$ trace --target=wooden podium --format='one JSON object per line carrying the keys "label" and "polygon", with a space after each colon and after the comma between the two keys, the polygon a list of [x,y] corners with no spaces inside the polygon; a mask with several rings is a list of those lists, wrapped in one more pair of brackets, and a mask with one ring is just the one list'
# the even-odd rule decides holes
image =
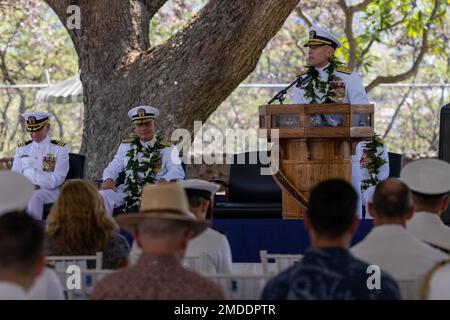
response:
{"label": "wooden podium", "polygon": [[273,176],[282,189],[283,219],[302,219],[307,208],[310,191],[317,183],[330,178],[342,178],[351,183],[352,179],[352,156],[355,152],[355,147],[358,142],[372,138],[374,133],[374,105],[326,104],[308,104],[306,105],[263,105],[259,107],[260,129],[267,129],[267,138],[272,141],[275,136],[270,129],[278,129],[279,145],[279,171]]}

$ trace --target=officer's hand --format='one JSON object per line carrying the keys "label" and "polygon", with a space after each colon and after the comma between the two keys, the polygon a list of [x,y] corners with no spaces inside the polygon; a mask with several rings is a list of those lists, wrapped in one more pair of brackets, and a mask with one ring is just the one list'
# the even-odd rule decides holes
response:
{"label": "officer's hand", "polygon": [[162,184],[169,183],[166,179],[162,178],[160,178],[160,181],[159,179],[158,184]]}
{"label": "officer's hand", "polygon": [[99,189],[104,190],[113,189],[111,190],[116,191],[115,184],[113,180],[111,179],[106,179],[102,184],[101,188]]}

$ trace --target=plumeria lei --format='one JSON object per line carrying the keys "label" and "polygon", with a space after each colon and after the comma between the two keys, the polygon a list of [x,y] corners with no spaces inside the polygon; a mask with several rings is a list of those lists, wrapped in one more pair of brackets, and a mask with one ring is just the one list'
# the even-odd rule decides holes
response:
{"label": "plumeria lei", "polygon": [[[324,70],[328,75],[328,81],[320,81],[319,79],[317,70],[313,67],[309,67],[308,74],[312,74],[313,78],[304,88],[304,96],[311,99],[311,103],[334,103],[333,99],[330,99],[335,95],[334,88],[331,84],[332,82],[342,80],[334,75],[334,71],[340,66],[344,64],[338,61],[334,56],[328,65]],[[323,95],[321,99],[316,93],[316,90]]]}
{"label": "plumeria lei", "polygon": [[377,184],[379,180],[378,181],[378,176],[380,169],[387,161],[381,157],[384,151],[383,144],[384,146],[384,142],[379,135],[375,133],[373,139],[367,143],[365,145],[362,151],[362,155],[360,161],[360,167],[367,169],[370,178],[362,180],[361,185],[361,192],[365,191],[368,188]]}
{"label": "plumeria lei", "polygon": [[161,135],[157,135],[156,140],[152,148],[150,145],[145,147],[141,144],[138,136],[133,137],[131,144],[131,147],[126,154],[129,159],[125,169],[125,192],[127,196],[125,200],[125,212],[137,212],[140,205],[142,189],[146,183],[155,183],[155,176],[158,172],[160,168],[161,156],[161,151],[165,146],[163,143],[163,138]]}

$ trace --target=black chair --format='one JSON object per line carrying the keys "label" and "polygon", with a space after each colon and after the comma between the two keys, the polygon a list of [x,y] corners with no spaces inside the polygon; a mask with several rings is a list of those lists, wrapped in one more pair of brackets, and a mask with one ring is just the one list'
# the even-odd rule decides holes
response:
{"label": "black chair", "polygon": [[[281,190],[271,175],[260,175],[260,169],[269,166],[261,164],[258,154],[246,153],[234,156],[234,164],[230,164],[229,183],[226,185],[227,189],[227,202],[217,203],[213,209],[213,218],[282,218],[282,201]],[[245,164],[238,164],[236,160],[245,158]],[[250,163],[249,159],[257,159],[256,163]]]}
{"label": "black chair", "polygon": [[86,156],[81,154],[69,153],[69,170],[66,179],[83,179],[85,175],[85,166]]}
{"label": "black chair", "polygon": [[389,164],[389,177],[393,177],[398,178],[400,177],[400,173],[403,166],[404,157],[403,154],[394,153],[388,152]]}
{"label": "black chair", "polygon": [[[85,166],[86,156],[81,154],[69,153],[69,170],[66,177],[66,180],[73,179],[83,179],[85,175]],[[47,203],[49,204],[44,204],[43,213],[43,220],[46,220],[49,213],[52,205],[54,204],[52,203]]]}

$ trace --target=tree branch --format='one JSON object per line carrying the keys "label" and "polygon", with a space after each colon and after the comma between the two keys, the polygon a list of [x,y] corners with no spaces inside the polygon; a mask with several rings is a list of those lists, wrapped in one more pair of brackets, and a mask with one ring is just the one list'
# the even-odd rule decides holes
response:
{"label": "tree branch", "polygon": [[348,66],[353,69],[356,65],[357,44],[354,36],[352,24],[353,20],[354,11],[346,4],[345,0],[339,0],[338,4],[342,9],[345,16],[345,23],[344,30],[349,46],[349,57]]}
{"label": "tree branch", "polygon": [[354,12],[362,11],[374,0],[365,0],[360,3],[352,6],[351,5],[350,10],[352,10]]}
{"label": "tree branch", "polygon": [[150,21],[159,10],[167,1],[168,0],[142,0],[145,5],[147,9],[149,19]]}
{"label": "tree branch", "polygon": [[428,43],[428,37],[430,28],[433,21],[436,17],[439,7],[441,0],[436,0],[432,13],[423,30],[422,39],[422,44],[421,48],[417,57],[411,66],[410,69],[400,74],[393,76],[378,76],[371,82],[365,87],[367,94],[373,89],[380,84],[385,83],[394,83],[402,81],[407,79],[416,74],[421,63],[423,59],[429,48]]}
{"label": "tree branch", "polygon": [[[130,68],[129,73],[142,73],[143,65],[147,66],[146,74],[141,76],[144,79],[155,78],[165,86],[173,86],[170,96],[161,97],[156,90],[147,90],[144,99],[167,107],[163,113],[168,114],[185,128],[191,128],[192,124],[180,110],[188,110],[188,106],[194,106],[193,111],[198,113],[198,120],[204,120],[247,76],[255,68],[262,51],[268,42],[275,34],[289,15],[299,0],[286,0],[281,7],[278,2],[269,0],[264,1],[256,0],[238,1],[210,0],[191,23],[184,29],[171,38],[167,43],[149,51],[142,57],[142,61]],[[163,72],[169,68],[173,70],[185,70],[180,73]]]}
{"label": "tree branch", "polygon": [[308,27],[311,27],[313,24],[312,19],[304,13],[301,6],[297,6],[295,9],[296,14],[306,23]]}
{"label": "tree branch", "polygon": [[383,135],[382,139],[384,140],[387,136],[392,128],[397,117],[399,113],[401,108],[405,102],[407,98],[411,92],[413,87],[410,87],[407,93],[406,93],[402,99],[402,100],[397,106],[390,122]]}
{"label": "tree branch", "polygon": [[[148,49],[150,44],[148,39],[149,23],[150,19],[147,8],[143,2],[134,0],[123,0],[111,2],[110,0],[97,0],[93,1],[87,0],[44,0],[56,13],[70,35],[80,59],[80,69],[96,73],[98,78],[109,78],[113,76],[115,70],[127,65],[139,57],[140,52]],[[67,6],[72,4],[80,7],[81,15],[81,29],[69,29],[66,22],[69,16],[67,12]],[[115,50],[110,50],[110,44],[114,44]]]}

